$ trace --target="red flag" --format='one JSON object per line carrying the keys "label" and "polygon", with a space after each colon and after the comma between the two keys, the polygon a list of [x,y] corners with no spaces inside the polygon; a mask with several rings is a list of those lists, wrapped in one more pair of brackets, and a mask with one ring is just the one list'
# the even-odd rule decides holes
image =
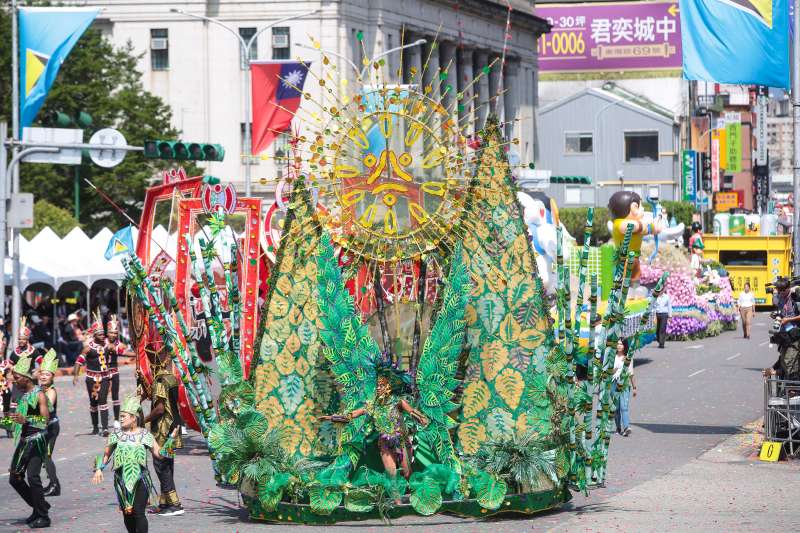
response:
{"label": "red flag", "polygon": [[309,64],[294,61],[251,62],[253,115],[252,126],[252,154],[257,155],[267,149],[277,136],[288,129],[294,115],[300,105],[303,87]]}

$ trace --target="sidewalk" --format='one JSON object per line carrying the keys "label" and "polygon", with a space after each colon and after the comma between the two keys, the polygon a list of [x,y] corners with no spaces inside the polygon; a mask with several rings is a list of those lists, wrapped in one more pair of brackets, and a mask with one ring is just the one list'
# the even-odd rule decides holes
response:
{"label": "sidewalk", "polygon": [[746,426],[747,432],[732,436],[696,459],[663,476],[652,480],[595,505],[590,504],[577,509],[575,517],[564,524],[550,530],[556,532],[606,532],[611,530],[645,532],[684,531],[716,531],[735,532],[796,530],[800,520],[800,507],[797,503],[797,496],[800,492],[800,460],[767,463],[759,461],[756,448],[760,442],[761,420]]}

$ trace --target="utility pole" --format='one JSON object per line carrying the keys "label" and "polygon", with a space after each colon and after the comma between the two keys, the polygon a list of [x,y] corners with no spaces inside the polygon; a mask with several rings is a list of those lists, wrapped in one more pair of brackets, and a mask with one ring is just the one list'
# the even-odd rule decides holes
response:
{"label": "utility pole", "polygon": [[[19,63],[18,17],[17,0],[12,0],[11,5],[12,29],[12,140],[20,140],[20,126],[19,105],[20,101],[19,92]],[[19,241],[19,229],[12,229],[12,264],[13,268],[12,287],[12,338],[15,343],[18,336],[21,309]],[[19,192],[19,169],[16,165],[13,169],[11,192],[15,194]],[[17,148],[12,146],[12,161],[17,153]],[[2,305],[5,306],[5,293],[2,294],[3,301]],[[2,254],[4,260],[6,251],[4,247]],[[7,186],[4,182],[3,186]]]}
{"label": "utility pole", "polygon": [[792,55],[792,96],[794,139],[793,170],[793,230],[792,234],[793,252],[793,275],[798,276],[800,272],[800,210],[798,206],[800,202],[800,69],[797,64],[800,59],[800,0],[794,0],[794,9]]}

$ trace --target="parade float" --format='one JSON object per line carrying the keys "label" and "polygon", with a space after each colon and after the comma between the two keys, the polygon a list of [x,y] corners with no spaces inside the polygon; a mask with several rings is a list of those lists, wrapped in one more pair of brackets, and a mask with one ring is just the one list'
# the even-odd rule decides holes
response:
{"label": "parade float", "polygon": [[[571,492],[604,483],[616,398],[630,384],[626,364],[619,381],[611,382],[617,342],[622,336],[635,253],[628,251],[632,233],[628,230],[615,254],[611,287],[602,316],[598,307],[599,279],[587,271],[592,218],[590,211],[574,278],[564,260],[562,231],[556,228],[555,313],[552,317],[507,159],[502,127],[494,117],[468,144],[454,112],[419,81],[402,87],[380,84],[383,62],[367,62],[370,80],[359,80],[358,92],[332,102],[313,102],[322,110],[293,143],[295,173],[290,181],[280,236],[266,230],[257,199],[241,198],[212,178],[181,178],[149,191],[142,223],[144,236],[158,217],[155,202],[172,202],[166,211],[177,216],[175,258],[143,249],[125,261],[143,389],[152,355],[166,349],[181,380],[183,406],[206,441],[217,481],[237,487],[252,519],[289,523],[322,523],[450,512],[461,516],[484,517],[504,512],[535,513],[569,501]],[[651,313],[648,297],[637,327],[628,328],[629,361],[643,344],[641,332]],[[587,324],[592,324],[583,377],[576,376],[579,340]],[[319,83],[342,76],[333,69]],[[443,71],[436,83],[448,83]]]}

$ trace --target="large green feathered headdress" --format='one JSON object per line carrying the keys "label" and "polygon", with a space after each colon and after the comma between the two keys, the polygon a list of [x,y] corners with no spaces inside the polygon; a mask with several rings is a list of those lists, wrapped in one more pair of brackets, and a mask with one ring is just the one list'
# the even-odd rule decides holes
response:
{"label": "large green feathered headdress", "polygon": [[58,368],[58,359],[55,350],[51,348],[44,356],[40,365],[40,371],[49,372],[55,374]]}
{"label": "large green feathered headdress", "polygon": [[24,356],[19,358],[19,359],[13,368],[13,372],[20,375],[24,376],[32,380],[33,378],[31,371],[33,360],[28,356]]}
{"label": "large green feathered headdress", "polygon": [[132,395],[125,398],[122,403],[120,408],[121,412],[124,412],[136,416],[140,410],[141,404],[139,399],[136,395]]}

